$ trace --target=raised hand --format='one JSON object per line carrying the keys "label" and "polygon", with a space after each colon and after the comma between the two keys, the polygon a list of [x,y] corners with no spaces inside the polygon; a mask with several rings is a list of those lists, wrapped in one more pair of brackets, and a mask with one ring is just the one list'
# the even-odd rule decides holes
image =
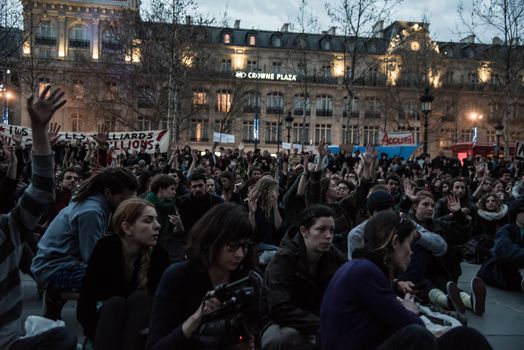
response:
{"label": "raised hand", "polygon": [[375,159],[378,154],[374,147],[368,144],[366,147],[366,149],[363,160],[364,160],[365,165],[367,165],[369,166]]}
{"label": "raised hand", "polygon": [[244,143],[242,141],[238,146],[239,151],[243,151],[245,147]]}
{"label": "raised hand", "polygon": [[12,135],[12,140],[15,148],[20,148],[22,143],[22,131],[20,130],[15,130],[15,132],[13,136]]}
{"label": "raised hand", "polygon": [[404,183],[404,191],[406,195],[411,201],[415,201],[416,199],[416,197],[414,191],[414,187],[410,180],[405,180]]}
{"label": "raised hand", "polygon": [[99,146],[103,146],[106,144],[107,140],[109,137],[109,132],[106,128],[105,125],[98,125],[97,130],[97,134],[93,136],[93,139],[97,142]]}
{"label": "raised hand", "polygon": [[49,84],[35,100],[33,94],[27,99],[28,109],[33,129],[36,125],[36,127],[46,128],[54,113],[64,105],[67,101],[62,99],[65,94],[62,90],[58,88],[53,91],[50,95],[46,97],[51,88]]}
{"label": "raised hand", "polygon": [[461,210],[461,205],[459,201],[455,196],[451,195],[449,196],[447,196],[447,204],[448,210],[452,213],[459,212],[457,211]]}
{"label": "raised hand", "polygon": [[319,143],[318,148],[318,153],[320,158],[320,162],[327,154],[327,145],[324,137],[323,136]]}
{"label": "raised hand", "polygon": [[59,131],[61,127],[62,126],[58,123],[49,123],[48,135],[50,142],[50,144],[53,145],[55,144],[59,137]]}

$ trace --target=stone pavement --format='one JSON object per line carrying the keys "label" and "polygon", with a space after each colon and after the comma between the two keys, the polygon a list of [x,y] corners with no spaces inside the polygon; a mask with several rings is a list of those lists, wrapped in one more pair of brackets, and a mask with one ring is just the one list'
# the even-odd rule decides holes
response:
{"label": "stone pavement", "polygon": [[[483,333],[495,350],[520,350],[524,349],[524,294],[520,292],[516,292],[512,293],[488,287],[486,310],[485,314],[481,318],[468,311],[466,315],[468,319],[468,325],[477,329]],[[26,276],[22,276],[23,289],[24,293],[24,312],[23,317],[30,315],[41,315],[42,303],[38,298],[35,284],[31,279]],[[61,315],[68,326],[76,330],[80,340],[83,340],[81,327],[76,320],[75,313],[75,304],[73,302],[66,304]],[[459,287],[468,292],[470,291],[469,281],[475,276],[479,266],[463,263],[463,274],[459,282]]]}

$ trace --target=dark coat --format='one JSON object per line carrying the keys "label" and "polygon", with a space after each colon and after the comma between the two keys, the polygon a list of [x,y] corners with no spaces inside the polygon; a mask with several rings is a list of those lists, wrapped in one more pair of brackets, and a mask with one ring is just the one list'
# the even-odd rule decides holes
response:
{"label": "dark coat", "polygon": [[502,289],[515,290],[520,289],[522,279],[518,270],[524,268],[524,237],[519,227],[514,224],[507,224],[499,229],[496,234],[494,247],[491,250],[492,255],[481,267],[477,275],[488,284]]}
{"label": "dark coat", "polygon": [[[135,261],[135,267],[133,273],[132,281],[125,281],[124,260],[120,239],[118,235],[110,235],[102,238],[97,242],[91,256],[86,270],[86,274],[80,292],[77,310],[77,318],[84,330],[85,336],[93,341],[98,321],[97,303],[102,302],[114,296],[119,296],[126,298],[138,288],[138,274],[140,267],[140,256]],[[169,258],[166,251],[159,245],[155,245],[151,257],[148,273],[147,290],[151,296],[155,293],[157,287],[163,273],[169,263]]]}
{"label": "dark coat", "polygon": [[330,251],[324,254],[318,263],[318,269],[317,276],[312,276],[309,269],[306,249],[302,235],[298,231],[298,227],[292,227],[286,234],[278,251],[265,270],[263,290],[267,299],[269,315],[271,321],[283,327],[291,327],[306,335],[315,335],[320,325],[319,312],[323,294],[331,278],[339,267],[348,260],[333,246]]}
{"label": "dark coat", "polygon": [[207,193],[201,197],[195,197],[190,193],[182,197],[179,200],[178,208],[185,231],[189,232],[194,224],[211,208],[216,205],[224,202],[223,199],[215,195],[211,195]]}
{"label": "dark coat", "polygon": [[317,343],[321,349],[332,350],[370,350],[375,349],[397,331],[406,326],[414,324],[424,326],[422,320],[414,313],[406,309],[397,299],[397,295],[393,289],[386,270],[379,258],[362,257],[357,250],[353,259],[342,266],[334,276],[325,292],[320,313],[321,326],[318,333]]}

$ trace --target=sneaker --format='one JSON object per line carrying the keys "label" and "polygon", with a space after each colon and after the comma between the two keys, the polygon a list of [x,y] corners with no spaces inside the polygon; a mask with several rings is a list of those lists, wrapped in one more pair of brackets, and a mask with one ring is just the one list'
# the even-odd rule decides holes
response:
{"label": "sneaker", "polygon": [[471,302],[473,311],[476,315],[481,316],[485,311],[486,291],[486,287],[484,281],[478,277],[474,277],[471,282]]}
{"label": "sneaker", "polygon": [[466,309],[465,305],[464,305],[460,296],[460,290],[454,281],[449,281],[446,286],[447,293],[448,299],[454,310],[461,314],[465,313]]}

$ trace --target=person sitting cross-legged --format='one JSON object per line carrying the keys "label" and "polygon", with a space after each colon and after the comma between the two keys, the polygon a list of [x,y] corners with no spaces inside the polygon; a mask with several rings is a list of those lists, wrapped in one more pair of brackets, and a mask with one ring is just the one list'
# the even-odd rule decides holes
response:
{"label": "person sitting cross-legged", "polygon": [[285,236],[279,249],[266,268],[264,277],[263,290],[267,298],[270,323],[262,335],[262,350],[283,349],[316,349],[315,342],[315,336],[320,326],[319,309],[324,291],[335,272],[346,260],[344,255],[333,246],[334,230],[335,226],[332,209],[323,205],[315,205],[305,208],[300,217],[300,224],[289,229]]}

